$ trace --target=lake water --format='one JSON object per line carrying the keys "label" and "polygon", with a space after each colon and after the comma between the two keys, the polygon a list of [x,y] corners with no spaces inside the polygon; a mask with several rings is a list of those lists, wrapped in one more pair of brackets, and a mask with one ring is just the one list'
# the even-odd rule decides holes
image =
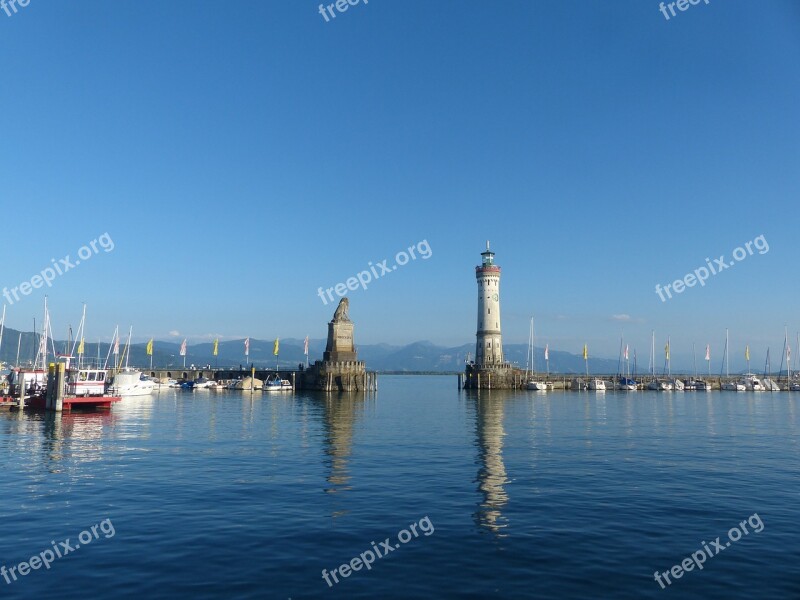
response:
{"label": "lake water", "polygon": [[[74,547],[84,529],[91,541],[9,583],[0,577],[0,593],[7,598],[493,598],[800,598],[800,449],[798,434],[800,393],[666,392],[458,392],[455,377],[382,376],[378,393],[369,395],[265,394],[167,391],[149,398],[125,399],[109,413],[37,414],[0,412],[0,455],[2,459],[0,562],[7,569],[66,541]],[[665,572],[719,537],[724,546],[729,530],[755,514],[747,534],[661,590],[653,572]],[[362,555],[352,566],[328,585],[322,576]],[[364,567],[369,559],[388,537],[392,552]]]}

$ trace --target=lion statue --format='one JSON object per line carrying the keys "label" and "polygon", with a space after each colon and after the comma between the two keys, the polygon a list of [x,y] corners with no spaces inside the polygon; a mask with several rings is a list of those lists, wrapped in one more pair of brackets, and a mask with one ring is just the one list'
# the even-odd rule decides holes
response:
{"label": "lion statue", "polygon": [[346,296],[340,300],[340,301],[338,306],[334,314],[333,319],[334,322],[339,321],[349,321],[349,300]]}

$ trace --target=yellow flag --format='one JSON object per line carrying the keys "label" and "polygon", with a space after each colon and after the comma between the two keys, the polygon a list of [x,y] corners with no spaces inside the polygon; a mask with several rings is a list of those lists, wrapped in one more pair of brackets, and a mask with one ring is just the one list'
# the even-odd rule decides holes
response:
{"label": "yellow flag", "polygon": [[153,339],[151,338],[152,339],[148,341],[146,348],[146,353],[149,357],[153,355]]}
{"label": "yellow flag", "polygon": [[214,340],[213,351],[213,356],[217,356],[218,354],[218,342],[219,342],[218,338]]}
{"label": "yellow flag", "polygon": [[78,355],[83,355],[85,347],[84,346],[84,339],[82,338],[79,344],[78,349],[77,351]]}
{"label": "yellow flag", "polygon": [[588,348],[586,344],[584,344],[583,351],[583,356],[584,360],[587,360],[588,358]]}
{"label": "yellow flag", "polygon": [[279,353],[279,338],[276,338],[275,342],[274,343],[273,354],[277,356]]}
{"label": "yellow flag", "polygon": [[746,360],[750,361],[750,356],[749,345],[747,345],[746,348],[746,352],[745,354]]}
{"label": "yellow flag", "polygon": [[665,357],[668,361],[670,358],[670,351],[669,344],[668,342],[665,346]]}

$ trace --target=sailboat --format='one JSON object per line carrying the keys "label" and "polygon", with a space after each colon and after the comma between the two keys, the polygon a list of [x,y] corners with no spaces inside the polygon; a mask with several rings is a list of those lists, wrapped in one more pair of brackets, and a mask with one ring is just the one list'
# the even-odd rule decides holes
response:
{"label": "sailboat", "polygon": [[764,377],[762,381],[765,391],[781,391],[781,389],[777,382],[774,381],[771,377],[770,352],[768,347],[767,352]]}
{"label": "sailboat", "polygon": [[588,389],[595,391],[606,391],[605,381],[601,379],[595,377],[589,378],[588,359],[588,348],[586,344],[584,346],[584,358],[586,365],[586,373],[588,380]]}
{"label": "sailboat", "polygon": [[[798,379],[798,372],[799,371],[795,370],[794,377],[795,380],[793,382],[791,376],[788,377],[788,387],[789,391],[800,391],[800,379]],[[789,372],[790,368],[788,365],[791,364],[791,350],[787,345],[787,375]],[[800,353],[800,333],[798,333],[797,336],[795,351]]]}
{"label": "sailboat", "polygon": [[[623,352],[624,336],[621,336],[620,351],[618,362],[618,369],[616,389],[628,391],[635,391],[638,386],[637,382],[631,378],[630,372],[629,349],[627,345],[624,346],[624,350]],[[625,361],[625,368],[622,370],[622,357]]]}
{"label": "sailboat", "polygon": [[692,378],[684,381],[685,386],[684,390],[697,390],[697,378],[696,355],[696,347],[694,342],[692,343],[693,363],[693,374]]}
{"label": "sailboat", "polygon": [[[696,362],[695,364],[695,377],[694,381],[695,389],[699,391],[711,391],[711,383],[706,381],[702,379],[698,379],[697,377]],[[708,364],[709,378],[711,373],[710,368],[710,345],[706,344],[706,350],[705,359]],[[693,347],[693,355],[694,353],[694,345]]]}
{"label": "sailboat", "polygon": [[651,350],[650,359],[652,380],[648,383],[647,389],[653,391],[668,391],[672,390],[672,385],[668,382],[659,380],[655,374],[655,344],[654,329],[651,336]]}
{"label": "sailboat", "polygon": [[724,361],[727,381],[721,383],[721,389],[725,391],[746,391],[746,388],[744,384],[740,382],[731,382],[729,379],[729,360],[728,355],[729,333],[726,327],[726,340],[724,354]]}
{"label": "sailboat", "polygon": [[671,341],[669,335],[667,344],[665,348],[665,356],[667,371],[667,381],[668,385],[671,385],[673,390],[680,391],[684,391],[685,386],[683,382],[679,379],[671,376]]}
{"label": "sailboat", "polygon": [[546,364],[546,379],[545,383],[546,389],[550,390],[554,390],[554,382],[550,381],[549,360],[549,344],[546,344],[544,352],[544,356]]}
{"label": "sailboat", "polygon": [[[547,387],[546,383],[537,379],[535,373],[535,361],[534,328],[534,322],[532,316],[530,323],[528,354],[526,358],[526,389],[538,391],[546,391]],[[528,369],[529,365],[531,369],[529,374]]]}
{"label": "sailboat", "polygon": [[[588,385],[586,381],[582,378],[574,378],[571,383],[571,389],[575,391],[583,391],[588,389]],[[587,346],[588,345],[584,344],[583,353],[583,357],[585,361],[586,365],[586,374],[588,379],[588,351]]]}

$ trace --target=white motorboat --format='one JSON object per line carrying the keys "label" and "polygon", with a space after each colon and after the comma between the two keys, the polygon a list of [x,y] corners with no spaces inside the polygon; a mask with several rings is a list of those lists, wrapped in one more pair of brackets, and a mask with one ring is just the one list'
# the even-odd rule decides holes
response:
{"label": "white motorboat", "polygon": [[781,391],[781,387],[777,382],[770,378],[766,378],[762,381],[765,391],[770,391],[772,392],[777,391]]}
{"label": "white motorboat", "polygon": [[267,392],[276,391],[292,391],[293,387],[290,381],[285,379],[280,379],[277,374],[273,377],[269,377],[264,383],[263,387],[263,391]]}
{"label": "white motorboat", "polygon": [[744,384],[746,391],[764,391],[765,389],[760,379],[754,375],[748,373],[741,379],[739,383]]}
{"label": "white motorboat", "polygon": [[129,396],[140,396],[149,395],[153,393],[155,385],[153,381],[143,375],[142,372],[136,369],[126,367],[117,372],[113,377],[109,391],[112,395]]}
{"label": "white motorboat", "polygon": [[671,383],[667,381],[656,378],[648,383],[647,389],[653,391],[672,391],[673,388]]}
{"label": "white motorboat", "polygon": [[734,391],[741,392],[746,391],[746,387],[743,383],[739,382],[723,382],[721,385],[721,390],[726,391]]}
{"label": "white motorboat", "polygon": [[205,377],[200,377],[194,381],[194,389],[206,389],[210,387],[213,382]]}
{"label": "white motorboat", "polygon": [[683,381],[677,378],[669,378],[668,382],[672,387],[670,388],[676,391],[685,391],[685,385]]}
{"label": "white motorboat", "polygon": [[526,390],[542,391],[546,391],[548,388],[546,382],[539,381],[535,380],[529,380],[526,384]]}
{"label": "white motorboat", "polygon": [[591,378],[588,385],[589,390],[598,391],[606,391],[606,384],[604,380],[597,378]]}

